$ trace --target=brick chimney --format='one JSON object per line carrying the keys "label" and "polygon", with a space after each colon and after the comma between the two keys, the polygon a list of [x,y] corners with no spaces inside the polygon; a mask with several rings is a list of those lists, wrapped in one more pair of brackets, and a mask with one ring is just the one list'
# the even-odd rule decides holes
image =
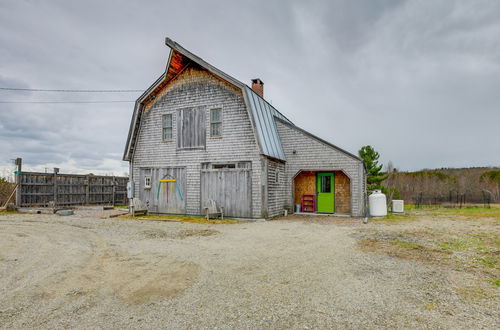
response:
{"label": "brick chimney", "polygon": [[257,79],[252,79],[252,90],[257,93],[257,94],[263,98],[264,96],[264,84],[260,78],[255,78]]}

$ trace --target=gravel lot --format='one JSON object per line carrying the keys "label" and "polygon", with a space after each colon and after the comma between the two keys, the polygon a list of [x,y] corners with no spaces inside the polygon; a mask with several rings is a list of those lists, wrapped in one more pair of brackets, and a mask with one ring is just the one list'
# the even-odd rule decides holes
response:
{"label": "gravel lot", "polygon": [[0,328],[164,328],[276,328],[280,329],[337,328],[443,328],[448,329],[497,328],[500,321],[497,296],[484,299],[470,299],[459,293],[461,287],[477,280],[474,274],[434,263],[364,251],[358,244],[367,232],[378,230],[381,224],[364,225],[358,220],[293,217],[289,220],[215,225],[175,222],[140,221],[95,217],[90,213],[78,212],[73,216],[22,214],[0,215]]}

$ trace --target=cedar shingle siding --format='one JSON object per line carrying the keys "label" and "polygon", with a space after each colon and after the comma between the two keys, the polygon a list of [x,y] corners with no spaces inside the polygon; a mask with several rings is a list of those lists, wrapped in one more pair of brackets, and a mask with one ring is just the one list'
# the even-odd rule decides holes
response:
{"label": "cedar shingle siding", "polygon": [[[337,195],[336,212],[360,216],[364,213],[365,171],[361,160],[345,151],[313,136],[297,127],[268,103],[245,85],[200,59],[169,39],[165,42],[172,48],[166,72],[137,100],[123,159],[130,162],[130,179],[134,184],[134,195],[147,203],[150,211],[198,215],[203,214],[203,201],[214,197],[219,204],[226,204],[229,212],[236,216],[267,218],[283,214],[284,209],[293,210],[294,200],[300,200],[300,196],[294,196],[294,177],[302,171],[335,171],[337,177],[335,188]],[[145,186],[146,175],[151,175],[151,188]],[[221,109],[219,113],[211,116],[211,109]],[[168,183],[163,179],[173,179],[177,181]],[[164,123],[165,115],[172,115]]]}
{"label": "cedar shingle siding", "polygon": [[[133,156],[132,167],[136,192],[140,192],[139,187],[139,168],[150,168],[186,167],[187,173],[186,214],[201,214],[200,189],[200,180],[201,162],[219,162],[252,161],[252,216],[257,218],[261,217],[260,172],[260,157],[253,133],[250,120],[247,113],[241,92],[229,84],[215,77],[204,69],[188,69],[168,85],[164,94],[149,111],[143,114],[135,151]],[[162,142],[162,114],[172,113],[176,123],[179,110],[195,106],[205,112],[205,127],[209,127],[209,112],[211,108],[221,108],[223,112],[223,129],[222,138],[211,138],[206,135],[206,148],[202,150],[198,149],[178,149],[176,140],[178,136],[176,124],[173,128],[173,142]],[[209,134],[207,129],[205,134]]]}
{"label": "cedar shingle siding", "polygon": [[287,190],[287,200],[292,201],[293,189],[293,177],[303,170],[322,171],[343,171],[350,178],[351,184],[351,211],[353,216],[362,216],[364,211],[364,172],[363,163],[358,159],[316,139],[296,128],[279,120],[276,120],[278,130],[282,143],[287,161],[286,166],[287,182],[289,186]]}

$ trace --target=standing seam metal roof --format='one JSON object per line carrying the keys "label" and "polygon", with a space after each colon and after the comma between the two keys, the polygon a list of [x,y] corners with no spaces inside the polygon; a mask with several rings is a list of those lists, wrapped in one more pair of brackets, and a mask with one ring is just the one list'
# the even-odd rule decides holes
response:
{"label": "standing seam metal roof", "polygon": [[261,148],[262,154],[281,160],[286,160],[285,156],[278,133],[274,117],[277,117],[291,124],[291,122],[251,89],[246,85],[244,91],[245,92],[248,100],[250,110],[255,123],[255,128]]}

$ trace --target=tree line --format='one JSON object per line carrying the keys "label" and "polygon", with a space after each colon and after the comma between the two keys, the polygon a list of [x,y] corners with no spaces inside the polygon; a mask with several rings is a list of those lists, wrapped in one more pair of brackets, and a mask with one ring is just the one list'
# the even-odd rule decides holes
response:
{"label": "tree line", "polygon": [[380,155],[372,146],[365,146],[357,152],[363,160],[367,171],[367,186],[369,191],[380,189],[387,195],[388,199],[403,199],[408,203],[442,204],[447,203],[500,203],[500,168],[494,167],[453,168],[425,169],[417,171],[400,171],[390,162],[384,167],[378,161]]}

